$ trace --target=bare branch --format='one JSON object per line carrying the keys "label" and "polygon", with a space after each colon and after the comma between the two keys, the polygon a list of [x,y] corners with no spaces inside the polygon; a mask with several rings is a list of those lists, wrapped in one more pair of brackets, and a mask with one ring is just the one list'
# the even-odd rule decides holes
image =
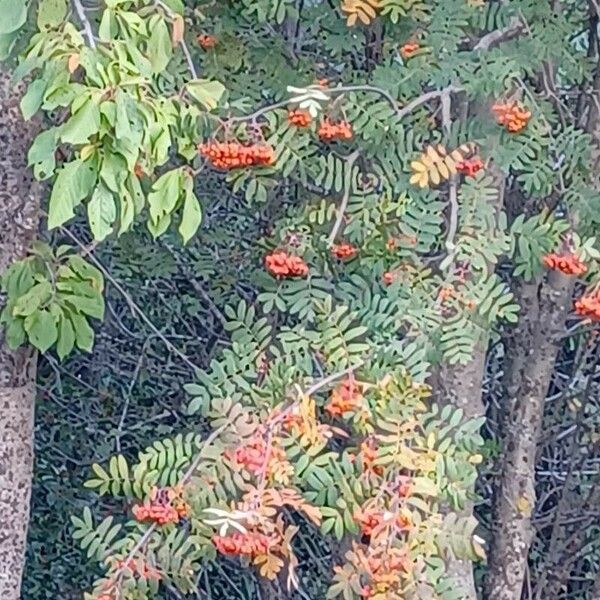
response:
{"label": "bare branch", "polygon": [[124,297],[133,313],[137,314],[147,325],[157,337],[161,339],[168,349],[178,356],[191,368],[194,370],[200,369],[181,351],[170,342],[154,324],[123,287],[110,273],[104,266],[95,256],[90,249],[83,244],[73,233],[66,228],[61,226],[60,231],[66,235],[77,244],[95,265],[112,284],[119,293]]}
{"label": "bare branch", "polygon": [[344,183],[344,189],[342,199],[340,204],[335,222],[328,239],[328,245],[331,246],[334,242],[342,225],[343,220],[352,189],[352,176],[353,166],[360,154],[357,150],[348,156],[345,160],[346,171]]}
{"label": "bare branch", "polygon": [[[180,39],[179,43],[186,59],[190,73],[193,79],[198,79],[198,74],[193,61],[191,54],[187,45],[184,39]],[[166,3],[161,0],[155,0],[155,5],[163,9],[171,19],[181,19],[181,16],[174,12]]]}
{"label": "bare branch", "polygon": [[83,30],[88,41],[89,46],[93,49],[96,49],[96,44],[94,34],[90,23],[85,13],[85,11],[81,3],[81,0],[72,0],[79,19],[83,27]]}
{"label": "bare branch", "polygon": [[514,17],[511,21],[505,28],[493,31],[483,36],[474,47],[473,50],[486,50],[498,44],[511,39],[520,34],[524,28],[524,25],[519,18]]}

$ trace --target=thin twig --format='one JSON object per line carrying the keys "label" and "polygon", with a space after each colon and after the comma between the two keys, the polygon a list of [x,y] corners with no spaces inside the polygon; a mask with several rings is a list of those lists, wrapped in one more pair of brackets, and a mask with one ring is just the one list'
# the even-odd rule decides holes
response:
{"label": "thin twig", "polygon": [[345,175],[343,195],[340,204],[335,222],[328,239],[328,246],[332,246],[338,234],[343,222],[345,212],[348,204],[352,189],[353,166],[360,155],[359,151],[355,151],[346,157],[345,162],[346,171]]}
{"label": "thin twig", "polygon": [[178,356],[191,368],[195,371],[201,368],[196,365],[181,351],[170,342],[159,330],[123,287],[110,273],[104,266],[95,256],[91,250],[87,247],[69,230],[61,225],[60,231],[66,235],[78,245],[106,278],[124,298],[128,304],[131,310],[141,318],[157,337],[161,339],[168,349]]}
{"label": "thin twig", "polygon": [[[457,196],[457,180],[455,175],[451,175],[449,182],[449,204],[450,210],[448,230],[446,240],[446,249],[451,253],[454,249],[454,242],[458,227],[458,214],[459,208]],[[446,91],[440,96],[442,113],[442,125],[445,133],[449,135],[451,128],[451,97],[450,92]]]}
{"label": "thin twig", "polygon": [[524,28],[523,22],[515,16],[505,28],[493,31],[483,36],[472,49],[477,50],[486,50],[499,43],[511,39],[520,33]]}
{"label": "thin twig", "polygon": [[[193,79],[197,79],[198,75],[190,52],[188,46],[183,38],[178,42],[184,54],[191,74]],[[155,0],[155,5],[161,7],[167,14],[173,20],[182,18],[180,14],[175,13],[166,3],[161,0]]]}
{"label": "thin twig", "polygon": [[90,23],[86,15],[83,7],[80,0],[72,0],[79,19],[81,22],[85,35],[88,40],[89,45],[92,49],[96,49],[96,44],[94,34]]}
{"label": "thin twig", "polygon": [[343,377],[352,373],[361,367],[366,363],[363,359],[356,363],[356,364],[341,371],[332,374],[317,382],[305,390],[304,394],[307,396],[310,396],[318,391],[324,387]]}
{"label": "thin twig", "polygon": [[[138,552],[147,542],[158,526],[153,522],[148,528],[142,537],[141,537],[113,575],[113,581],[116,586],[119,578],[127,568]],[[213,431],[203,442],[203,446],[194,460],[188,468],[179,483],[179,485],[184,485],[194,473],[202,460],[205,458],[203,451],[205,448],[211,445],[228,425],[228,423],[226,423]]]}

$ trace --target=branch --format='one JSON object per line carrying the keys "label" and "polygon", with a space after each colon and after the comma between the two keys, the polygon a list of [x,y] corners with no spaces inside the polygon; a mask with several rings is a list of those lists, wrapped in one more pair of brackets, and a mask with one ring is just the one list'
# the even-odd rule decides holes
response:
{"label": "branch", "polygon": [[407,105],[397,112],[398,117],[402,118],[418,107],[433,99],[442,98],[451,94],[463,91],[463,88],[451,85],[441,90],[436,90],[425,93],[409,102]]}
{"label": "branch", "polygon": [[[179,43],[184,54],[191,74],[193,79],[197,79],[198,75],[190,52],[185,41],[182,35],[182,38]],[[178,14],[171,9],[166,3],[161,0],[155,0],[155,6],[161,7],[167,14],[172,20],[178,19],[182,19],[181,15]]]}
{"label": "branch", "polygon": [[[452,175],[449,181],[449,198],[450,214],[449,223],[446,241],[446,247],[449,252],[452,252],[454,248],[454,241],[458,227],[458,215],[459,207],[457,197],[457,184],[456,175]],[[450,134],[451,124],[451,95],[447,88],[442,91],[440,98],[441,102],[442,124],[444,130],[446,134]]]}
{"label": "branch", "polygon": [[474,47],[473,50],[485,50],[489,49],[493,46],[505,41],[507,41],[519,35],[524,28],[524,25],[519,18],[514,17],[509,24],[505,28],[493,31],[483,36]]}
{"label": "branch", "polygon": [[332,246],[342,225],[343,220],[352,189],[352,174],[353,166],[360,154],[357,150],[348,156],[345,160],[346,170],[347,168],[344,184],[344,190],[342,198],[334,225],[328,238],[328,246]]}
{"label": "branch", "polygon": [[62,225],[59,230],[66,235],[77,244],[95,265],[112,284],[115,288],[124,298],[132,311],[138,315],[148,326],[152,331],[156,335],[161,339],[168,349],[178,356],[194,371],[200,369],[187,356],[170,342],[154,324],[139,306],[138,306],[130,295],[95,256],[90,249],[85,246],[74,234]]}
{"label": "branch", "polygon": [[85,11],[81,3],[81,0],[72,0],[79,19],[83,27],[85,35],[88,40],[89,45],[92,49],[96,49],[96,44],[92,28],[90,23],[86,16]]}
{"label": "branch", "polygon": [[[157,527],[156,523],[152,523],[135,545],[123,561],[121,566],[116,570],[112,578],[114,583],[110,586],[117,585],[118,580],[138,552],[147,542]],[[194,460],[188,468],[179,483],[179,485],[184,485],[188,481],[204,458],[203,450],[208,446],[210,446],[226,427],[229,423],[225,423],[210,434],[203,442],[202,448]]]}

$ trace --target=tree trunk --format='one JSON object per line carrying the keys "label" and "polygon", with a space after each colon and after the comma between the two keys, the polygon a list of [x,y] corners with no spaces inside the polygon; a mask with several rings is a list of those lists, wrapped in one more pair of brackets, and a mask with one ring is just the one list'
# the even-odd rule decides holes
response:
{"label": "tree trunk", "polygon": [[[485,415],[482,399],[482,385],[485,372],[487,340],[478,345],[475,350],[471,361],[465,365],[441,365],[432,378],[432,383],[437,403],[451,404],[464,411],[465,418],[472,419]],[[456,589],[460,590],[462,600],[477,600],[477,595],[473,573],[473,562],[449,557],[447,561],[447,575],[455,583]],[[473,514],[473,505],[469,502],[461,511],[457,512],[458,517],[467,517]]]}
{"label": "tree trunk", "polygon": [[573,285],[572,279],[557,272],[550,272],[547,283],[523,283],[517,295],[521,309],[521,315],[513,339],[515,347],[522,349],[517,355],[508,351],[507,370],[507,410],[503,430],[503,458],[499,484],[497,490],[488,578],[485,597],[495,600],[520,600],[529,549],[533,535],[531,517],[535,502],[535,466],[536,452],[544,411],[544,403],[551,380],[571,300]]}
{"label": "tree trunk", "polygon": [[[0,329],[0,599],[5,600],[19,600],[29,515],[33,458],[33,430],[35,387],[36,353],[30,348],[21,348],[13,352],[5,346],[2,332]],[[14,261],[23,257],[37,235],[39,215],[39,189],[27,167],[27,152],[37,130],[37,122],[24,123],[20,114],[19,101],[23,88],[11,83],[9,71],[0,71],[0,122],[1,162],[0,175],[2,182],[0,189],[0,274]]]}

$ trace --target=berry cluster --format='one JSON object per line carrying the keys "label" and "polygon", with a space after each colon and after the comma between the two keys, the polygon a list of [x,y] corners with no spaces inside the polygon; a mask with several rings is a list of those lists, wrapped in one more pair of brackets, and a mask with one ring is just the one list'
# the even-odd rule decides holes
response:
{"label": "berry cluster", "polygon": [[334,122],[326,118],[319,124],[318,134],[319,138],[324,141],[343,140],[348,140],[352,138],[353,134],[351,125],[345,120]]}
{"label": "berry cluster", "polygon": [[400,53],[402,58],[406,59],[410,58],[416,54],[420,48],[419,44],[415,42],[409,42],[400,47]]}
{"label": "berry cluster", "polygon": [[353,518],[359,526],[363,536],[370,536],[386,522],[394,522],[396,528],[402,531],[409,530],[412,526],[412,520],[409,513],[400,513],[395,516],[374,508],[358,509],[353,513]]}
{"label": "berry cluster", "polygon": [[531,112],[527,110],[517,103],[514,102],[510,103],[498,103],[492,106],[492,110],[496,116],[497,123],[505,127],[508,132],[513,133],[517,133],[523,130],[527,125],[531,117]]}
{"label": "berry cluster", "polygon": [[600,321],[600,291],[594,291],[583,296],[575,302],[575,312],[579,315],[590,319],[594,321]]}
{"label": "berry cluster", "polygon": [[544,264],[550,269],[557,270],[565,274],[570,275],[581,276],[587,272],[587,267],[575,254],[569,253],[557,254],[559,253],[551,253],[543,257]]}
{"label": "berry cluster", "polygon": [[203,49],[207,50],[213,48],[217,45],[217,37],[207,34],[201,34],[197,36],[197,42]]}
{"label": "berry cluster", "polygon": [[325,410],[333,417],[341,416],[346,413],[356,411],[361,405],[363,401],[363,397],[360,385],[352,378],[348,378],[332,391],[329,403],[325,406]]}
{"label": "berry cluster", "polygon": [[162,578],[161,572],[151,566],[144,560],[130,560],[129,561],[121,560],[117,561],[115,566],[119,570],[129,569],[135,575],[139,575],[142,579],[160,581]]}
{"label": "berry cluster", "polygon": [[379,553],[371,553],[367,558],[367,565],[369,569],[371,577],[371,582],[361,588],[361,596],[364,598],[371,598],[376,596],[377,598],[400,597],[396,594],[392,593],[392,589],[400,580],[400,575],[404,573],[408,573],[410,569],[410,560],[406,550],[392,547]]}
{"label": "berry cluster", "polygon": [[312,122],[312,118],[309,112],[305,110],[299,109],[288,111],[288,122],[296,127],[300,127],[304,128],[309,126]]}
{"label": "berry cluster", "polygon": [[340,260],[350,260],[355,257],[358,251],[356,247],[348,243],[344,242],[339,244],[334,244],[331,249],[333,255]]}
{"label": "berry cluster", "polygon": [[275,157],[273,148],[269,145],[265,143],[244,144],[237,142],[219,142],[211,139],[208,143],[200,144],[198,148],[200,154],[208,159],[208,160],[214,167],[227,170],[249,166],[261,166],[273,164]]}
{"label": "berry cluster", "polygon": [[382,280],[385,285],[388,286],[392,284],[396,281],[398,277],[398,273],[393,271],[388,271],[390,272],[385,272],[382,277]]}
{"label": "berry cluster", "polygon": [[453,286],[444,286],[439,290],[437,299],[440,304],[443,304],[449,300],[454,299],[463,304],[467,310],[474,310],[478,304],[473,300],[465,299],[463,295],[458,292]]}
{"label": "berry cluster", "polygon": [[265,257],[265,264],[268,271],[276,277],[306,277],[309,271],[308,267],[304,260],[298,256],[289,255],[283,251],[275,251]]}
{"label": "berry cluster", "polygon": [[463,174],[468,177],[474,177],[477,172],[484,168],[484,164],[482,160],[478,157],[472,157],[474,158],[467,159],[458,163],[456,166],[458,172]]}
{"label": "berry cluster", "polygon": [[375,441],[371,438],[362,441],[360,448],[360,453],[363,465],[365,470],[370,471],[377,475],[381,476],[383,473],[383,466],[373,464],[377,458],[377,447]]}
{"label": "berry cluster", "polygon": [[189,507],[181,497],[181,490],[170,488],[162,488],[164,489],[153,488],[151,495],[150,500],[142,504],[133,507],[132,512],[136,520],[143,522],[151,522],[161,525],[173,523],[177,523],[189,514]]}
{"label": "berry cluster", "polygon": [[[252,439],[244,445],[226,453],[227,458],[242,466],[255,476],[261,474],[265,466],[265,461],[267,457],[267,446],[264,440],[260,436]],[[286,455],[284,450],[277,446],[271,445],[269,453],[268,464],[266,467],[266,474],[270,475],[282,462],[286,461]]]}
{"label": "berry cluster", "polygon": [[249,531],[245,533],[237,532],[227,536],[221,536],[217,535],[213,536],[212,541],[214,545],[221,554],[228,556],[244,556],[254,558],[260,555],[267,555],[271,549],[278,544],[278,540],[261,533]]}

